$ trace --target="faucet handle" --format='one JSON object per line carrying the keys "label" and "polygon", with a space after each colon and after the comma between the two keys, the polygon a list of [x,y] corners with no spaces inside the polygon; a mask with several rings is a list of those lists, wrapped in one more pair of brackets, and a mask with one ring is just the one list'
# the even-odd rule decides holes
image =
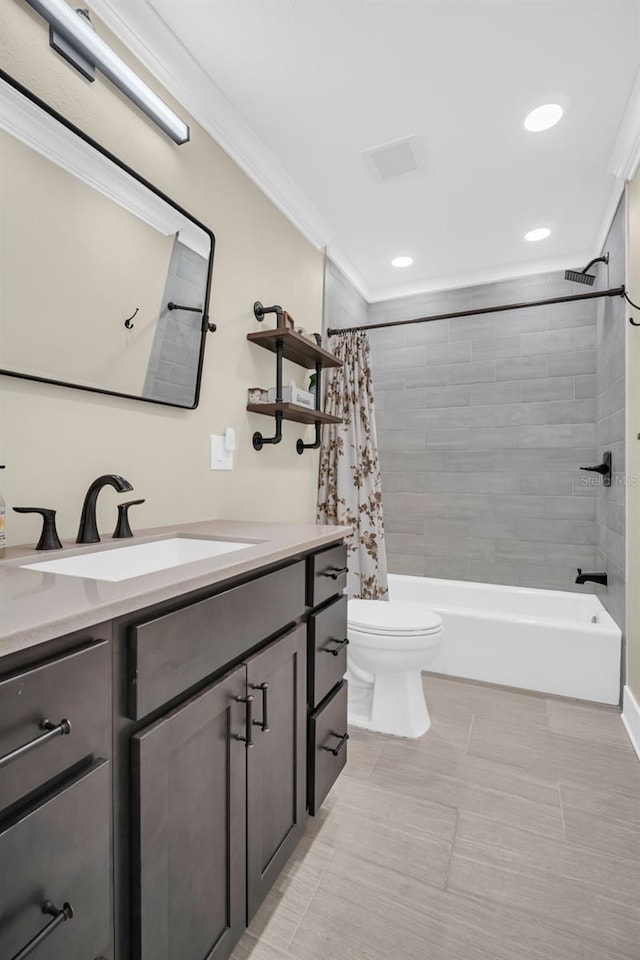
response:
{"label": "faucet handle", "polygon": [[134,536],[129,523],[128,515],[128,511],[131,506],[136,505],[143,504],[146,499],[138,499],[118,504],[118,518],[116,527],[113,534],[113,539],[130,538]]}
{"label": "faucet handle", "polygon": [[43,525],[41,535],[35,550],[42,550],[61,549],[63,545],[60,540],[57,533],[55,519],[56,515],[56,511],[50,508],[30,507],[14,507],[13,511],[17,513],[27,514],[28,513],[37,513],[41,515],[43,520]]}

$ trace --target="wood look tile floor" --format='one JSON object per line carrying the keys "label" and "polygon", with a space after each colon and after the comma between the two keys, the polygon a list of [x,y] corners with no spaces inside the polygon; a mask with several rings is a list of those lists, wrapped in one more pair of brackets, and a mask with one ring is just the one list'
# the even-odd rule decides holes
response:
{"label": "wood look tile floor", "polygon": [[425,689],[433,723],[428,735],[416,742],[351,729],[348,766],[315,819],[311,817],[303,840],[234,953],[231,960],[640,960],[640,766],[615,709],[425,675]]}

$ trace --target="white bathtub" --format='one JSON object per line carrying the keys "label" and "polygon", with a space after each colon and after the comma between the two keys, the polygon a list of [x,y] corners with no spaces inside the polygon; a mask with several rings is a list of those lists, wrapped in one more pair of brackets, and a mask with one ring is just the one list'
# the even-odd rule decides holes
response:
{"label": "white bathtub", "polygon": [[389,575],[390,599],[423,603],[442,616],[444,631],[441,650],[429,666],[429,671],[559,695],[612,704],[619,702],[620,683],[621,631],[595,595],[396,575]]}

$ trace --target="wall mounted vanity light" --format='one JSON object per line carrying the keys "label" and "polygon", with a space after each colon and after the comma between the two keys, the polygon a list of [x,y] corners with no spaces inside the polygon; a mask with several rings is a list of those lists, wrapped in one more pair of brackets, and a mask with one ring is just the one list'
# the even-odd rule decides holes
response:
{"label": "wall mounted vanity light", "polygon": [[172,139],[178,144],[186,143],[190,137],[189,127],[95,32],[85,10],[74,10],[63,0],[28,0],[29,5],[49,23],[51,28],[50,42],[53,47],[82,72],[85,77],[92,80],[92,68],[98,69],[127,96]]}

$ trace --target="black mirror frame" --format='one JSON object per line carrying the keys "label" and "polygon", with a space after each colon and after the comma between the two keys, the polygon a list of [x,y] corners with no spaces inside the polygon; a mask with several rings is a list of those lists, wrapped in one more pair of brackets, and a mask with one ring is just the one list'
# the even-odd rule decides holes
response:
{"label": "black mirror frame", "polygon": [[0,367],[0,374],[11,377],[60,386],[95,393],[185,410],[197,409],[199,403],[205,348],[207,333],[216,331],[215,324],[210,323],[208,308],[212,283],[215,246],[215,237],[212,231],[164,193],[62,115],[14,78],[0,68],[0,80],[4,81],[91,147],[100,153],[206,233],[211,243],[211,249],[208,261],[207,277],[202,324],[199,357],[195,388],[194,401],[192,405],[179,404],[121,392],[8,370]]}

